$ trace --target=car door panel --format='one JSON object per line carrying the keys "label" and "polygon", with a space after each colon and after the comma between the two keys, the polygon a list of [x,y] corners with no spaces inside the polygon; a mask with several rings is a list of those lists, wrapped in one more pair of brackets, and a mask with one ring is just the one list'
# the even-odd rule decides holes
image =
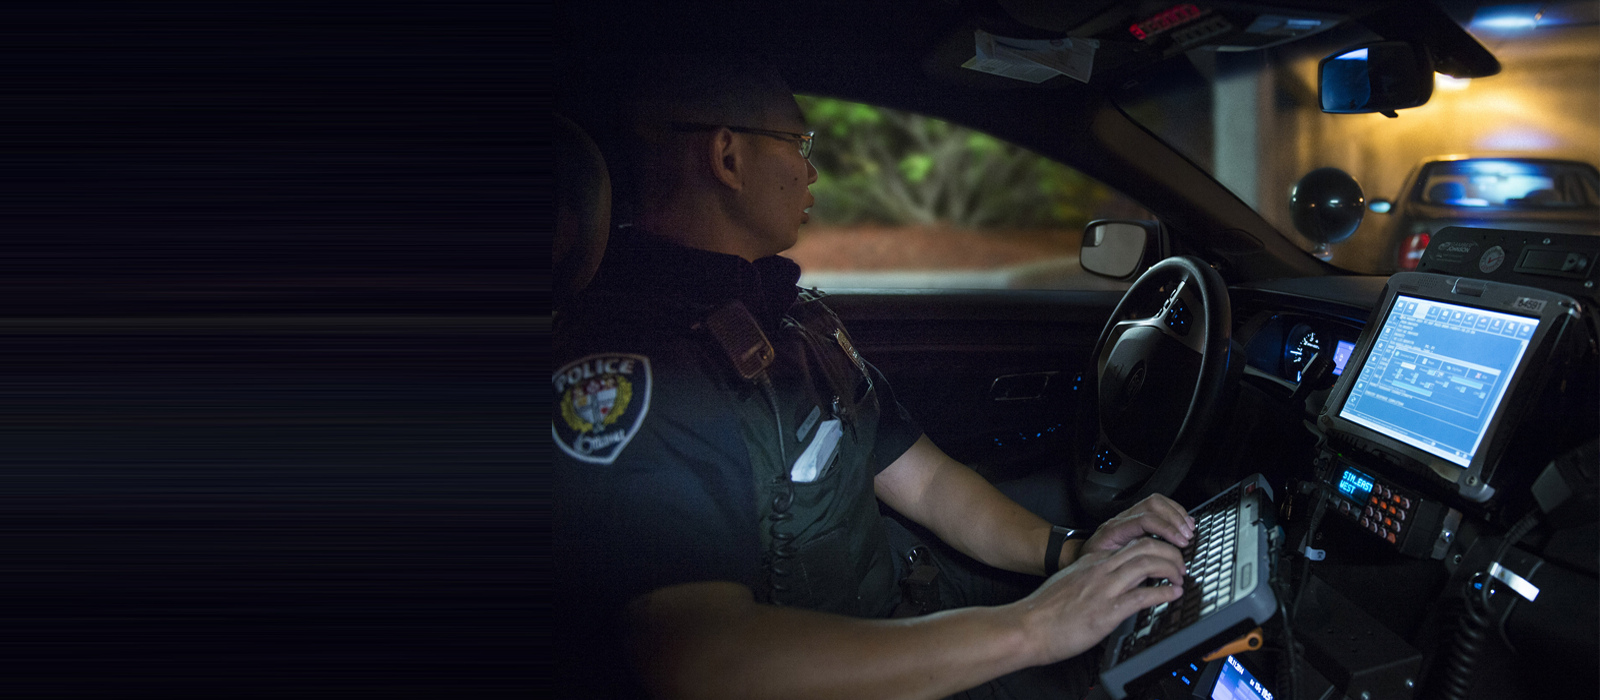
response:
{"label": "car door panel", "polygon": [[1097,338],[1121,294],[1101,291],[882,291],[829,294],[828,303],[845,322],[857,347],[891,382],[898,398],[938,446],[994,481],[1016,477],[1049,465],[1062,464],[1077,428],[1077,416],[1084,397],[1080,381]]}

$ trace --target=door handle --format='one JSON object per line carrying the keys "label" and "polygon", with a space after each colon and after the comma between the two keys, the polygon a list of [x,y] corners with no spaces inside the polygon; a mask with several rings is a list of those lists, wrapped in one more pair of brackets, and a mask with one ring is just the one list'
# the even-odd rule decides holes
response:
{"label": "door handle", "polygon": [[1052,378],[1060,372],[1047,372],[1005,375],[994,378],[988,394],[991,400],[996,401],[1036,400],[1041,399]]}

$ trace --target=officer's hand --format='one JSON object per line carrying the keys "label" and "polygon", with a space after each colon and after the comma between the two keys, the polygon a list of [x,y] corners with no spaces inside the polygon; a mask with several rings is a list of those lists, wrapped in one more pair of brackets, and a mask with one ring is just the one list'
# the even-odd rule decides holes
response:
{"label": "officer's hand", "polygon": [[[1181,584],[1184,568],[1180,551],[1168,543],[1142,536],[1113,552],[1099,551],[1088,552],[1049,579],[1034,593],[1015,604],[1022,612],[1024,630],[1032,660],[1037,664],[1051,663],[1080,654],[1101,641],[1124,620],[1141,609],[1178,599],[1182,594]],[[1145,584],[1154,579],[1167,579],[1178,584],[1155,586]]]}
{"label": "officer's hand", "polygon": [[1187,546],[1194,533],[1195,522],[1179,504],[1160,494],[1154,494],[1102,524],[1084,544],[1081,552],[1104,551],[1115,551],[1140,538],[1155,535],[1179,547]]}

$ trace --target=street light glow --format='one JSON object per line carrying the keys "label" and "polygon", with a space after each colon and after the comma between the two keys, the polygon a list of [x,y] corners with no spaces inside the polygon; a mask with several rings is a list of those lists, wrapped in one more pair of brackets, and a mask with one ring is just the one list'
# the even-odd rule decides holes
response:
{"label": "street light glow", "polygon": [[1474,20],[1472,24],[1476,27],[1495,29],[1528,29],[1536,26],[1536,20],[1530,16],[1503,16],[1486,19]]}
{"label": "street light glow", "polygon": [[1480,7],[1475,13],[1470,25],[1475,28],[1499,30],[1509,30],[1530,29],[1538,26],[1544,8],[1539,4],[1514,4],[1510,5],[1493,5]]}
{"label": "street light glow", "polygon": [[1488,150],[1521,151],[1534,151],[1555,148],[1560,142],[1551,135],[1543,131],[1528,127],[1517,125],[1504,128],[1490,133],[1479,140],[1479,147]]}

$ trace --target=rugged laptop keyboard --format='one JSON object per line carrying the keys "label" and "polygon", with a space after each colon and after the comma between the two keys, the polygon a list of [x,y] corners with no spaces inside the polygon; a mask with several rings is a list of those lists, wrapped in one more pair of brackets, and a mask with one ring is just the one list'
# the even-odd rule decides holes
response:
{"label": "rugged laptop keyboard", "polygon": [[1182,553],[1187,566],[1181,599],[1142,610],[1122,623],[1108,638],[1101,679],[1110,695],[1119,700],[1127,695],[1127,684],[1153,673],[1169,670],[1228,642],[1269,620],[1278,606],[1268,582],[1270,558],[1264,515],[1271,515],[1272,495],[1266,480],[1257,473],[1189,511],[1196,521],[1196,535]]}

